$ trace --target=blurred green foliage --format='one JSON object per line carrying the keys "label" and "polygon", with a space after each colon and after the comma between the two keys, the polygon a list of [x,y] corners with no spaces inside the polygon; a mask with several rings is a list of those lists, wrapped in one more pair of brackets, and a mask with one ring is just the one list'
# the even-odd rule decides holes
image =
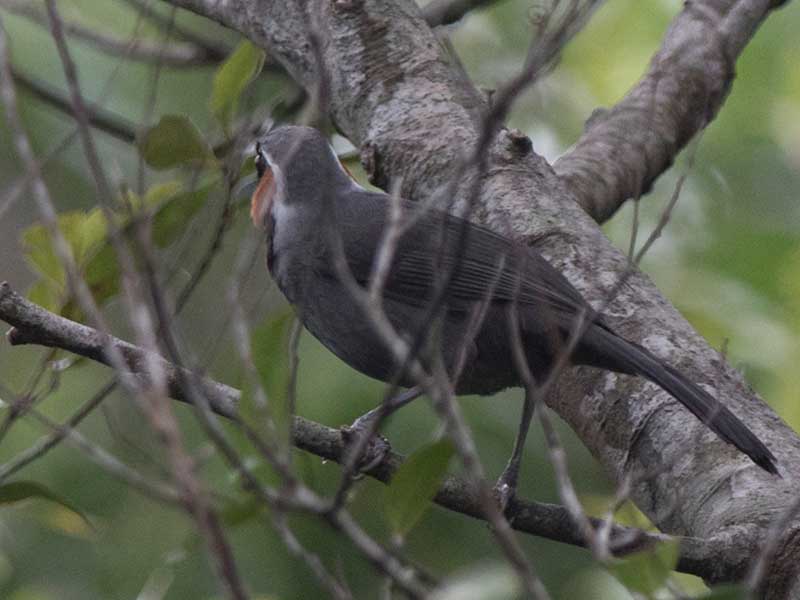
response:
{"label": "blurred green foliage", "polygon": [[445,438],[423,446],[411,454],[394,475],[386,491],[385,506],[385,513],[393,534],[401,539],[407,535],[431,507],[431,500],[439,488],[448,468],[454,449],[452,442]]}
{"label": "blurred green foliage", "polygon": [[[793,2],[764,24],[739,62],[732,94],[705,135],[671,222],[644,262],[645,270],[713,345],[723,348],[761,394],[794,428],[800,428],[798,361],[800,357],[800,205],[795,201],[800,185],[800,48],[796,43],[800,8]],[[140,156],[136,148],[101,132],[96,135],[106,170],[120,183],[118,226],[124,231],[134,217],[145,215],[152,223],[162,276],[172,292],[180,289],[197,267],[230,198],[212,148],[226,139],[238,116],[291,101],[297,92],[285,76],[272,72],[260,75],[264,54],[232,33],[181,11],[174,22],[231,49],[224,67],[160,68],[107,55],[76,39],[71,44],[86,98],[138,124],[157,85],[150,129],[138,133],[143,160],[151,167],[139,183]],[[149,597],[171,600],[219,597],[211,570],[189,519],[132,491],[64,443],[20,474],[29,493],[0,509],[0,597],[21,600]],[[416,454],[431,483],[415,497],[401,474],[389,489],[371,480],[360,481],[352,492],[351,509],[368,531],[387,542],[393,533],[405,534],[404,551],[437,575],[454,577],[443,598],[482,586],[490,598],[513,597],[518,592],[485,525],[420,502],[447,468],[448,452],[436,443],[431,409],[421,400],[392,418],[385,433],[399,451]],[[520,98],[509,123],[529,133],[537,150],[552,159],[569,147],[593,108],[614,103],[639,77],[681,2],[608,1],[567,50],[553,72]],[[178,407],[188,444],[202,461],[201,475],[224,501],[223,520],[248,587],[260,598],[309,598],[321,593],[306,565],[291,556],[269,524],[269,516],[251,502],[219,457],[212,454],[189,409]],[[118,294],[118,272],[79,144],[72,143],[45,164],[46,179],[59,209],[59,225],[94,293],[122,338],[132,330]],[[226,294],[242,248],[254,234],[245,210],[233,210],[229,234],[179,322],[180,334],[198,361],[220,380],[251,390],[232,338]],[[622,583],[645,594],[661,587],[675,559],[669,545],[604,570],[581,550],[522,535],[522,545],[555,598],[630,599]],[[476,13],[452,30],[453,43],[478,86],[492,89],[522,65],[538,3],[508,0]],[[50,308],[79,317],[66,302],[64,273],[29,196],[23,195],[0,218],[0,276]],[[300,341],[297,403],[300,414],[336,427],[377,404],[383,387],[349,369],[305,334]],[[239,292],[255,327],[251,346],[275,416],[286,409],[288,314],[259,257]],[[82,433],[150,477],[164,476],[165,454],[140,414],[122,394],[114,394],[80,427]],[[461,402],[489,473],[500,473],[510,450],[521,403],[521,394],[512,391],[491,399],[466,398]],[[358,599],[376,597],[382,582],[351,545],[317,519],[294,514],[289,521],[300,540],[350,583]],[[123,1],[61,0],[63,16],[122,39],[136,35],[157,43],[164,33]],[[30,22],[0,11],[11,40],[15,67],[64,90],[64,78],[49,34]],[[86,364],[58,375],[55,388],[39,408],[52,419],[63,420],[110,375],[101,366]],[[601,515],[612,502],[612,487],[595,461],[563,424],[572,477],[590,512]],[[19,91],[23,117],[38,156],[45,158],[72,129],[72,121],[28,92]],[[539,431],[534,430],[528,443],[519,494],[545,501],[559,501]],[[0,345],[0,397],[23,393],[44,351]],[[641,202],[641,226],[645,236],[656,222],[686,164],[680,161]],[[330,493],[338,483],[339,468],[296,451],[293,464],[311,488]],[[2,441],[0,460],[9,460],[46,432],[33,421],[21,420]],[[9,143],[0,145],[0,198],[17,180],[21,169]],[[633,208],[629,203],[605,228],[620,248],[628,248]],[[238,444],[263,481],[274,481],[274,473],[238,438]],[[704,587],[695,577],[670,576],[687,594],[703,594]],[[267,418],[255,396],[247,395],[254,423]],[[713,597],[735,598],[741,592],[727,588]],[[0,118],[0,139],[9,139],[5,122]],[[167,6],[155,6],[165,18],[172,18]],[[631,523],[642,518],[632,509]]]}

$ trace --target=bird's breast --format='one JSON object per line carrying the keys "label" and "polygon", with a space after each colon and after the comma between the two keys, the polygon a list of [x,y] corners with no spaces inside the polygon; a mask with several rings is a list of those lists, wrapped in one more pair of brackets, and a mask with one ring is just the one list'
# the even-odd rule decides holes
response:
{"label": "bird's breast", "polygon": [[312,228],[300,210],[277,201],[274,205],[267,225],[268,229],[267,264],[273,279],[289,302],[301,308],[313,291],[314,284],[313,261],[318,252],[319,236],[313,235]]}

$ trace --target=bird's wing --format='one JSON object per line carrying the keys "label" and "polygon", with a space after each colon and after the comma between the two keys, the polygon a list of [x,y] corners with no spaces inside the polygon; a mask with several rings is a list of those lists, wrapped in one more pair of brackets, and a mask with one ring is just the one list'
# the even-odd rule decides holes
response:
{"label": "bird's wing", "polygon": [[[418,217],[413,213],[419,209],[417,205],[403,202],[404,219],[414,220],[397,243],[384,289],[384,296],[409,305],[426,306],[447,277],[445,299],[449,310],[468,310],[489,297],[492,304],[517,301],[519,305],[532,305],[571,318],[581,310],[592,311],[580,294],[567,280],[533,249],[515,243],[485,228],[440,211],[430,210]],[[337,212],[337,227],[341,234],[349,267],[354,278],[362,285],[368,285],[376,255],[384,235],[388,205],[386,195],[363,192],[356,202],[347,203],[347,207]],[[327,262],[330,275],[335,277],[329,256]]]}

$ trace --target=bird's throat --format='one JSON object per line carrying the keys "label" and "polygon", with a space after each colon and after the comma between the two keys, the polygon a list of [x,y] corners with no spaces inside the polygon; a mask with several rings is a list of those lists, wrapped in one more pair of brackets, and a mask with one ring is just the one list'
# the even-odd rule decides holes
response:
{"label": "bird's throat", "polygon": [[276,188],[276,182],[271,168],[267,168],[261,178],[251,198],[251,205],[250,212],[251,218],[255,226],[261,228],[265,228],[265,218],[271,209],[271,206],[274,200]]}

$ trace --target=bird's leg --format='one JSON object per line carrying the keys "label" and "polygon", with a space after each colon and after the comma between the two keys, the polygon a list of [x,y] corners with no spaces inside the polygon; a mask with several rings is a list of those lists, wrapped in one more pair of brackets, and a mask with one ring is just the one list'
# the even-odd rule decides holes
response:
{"label": "bird's leg", "polygon": [[503,472],[498,479],[494,489],[503,511],[507,508],[509,502],[513,499],[516,492],[522,456],[527,436],[535,407],[535,400],[533,395],[526,391],[523,406],[521,419],[511,456]]}
{"label": "bird's leg", "polygon": [[401,408],[420,396],[423,392],[416,386],[387,399],[379,406],[358,417],[353,423],[340,429],[343,440],[348,446],[349,459],[347,464],[357,466],[358,471],[367,471],[379,464],[391,449],[388,441],[377,433],[383,421],[397,410]]}

